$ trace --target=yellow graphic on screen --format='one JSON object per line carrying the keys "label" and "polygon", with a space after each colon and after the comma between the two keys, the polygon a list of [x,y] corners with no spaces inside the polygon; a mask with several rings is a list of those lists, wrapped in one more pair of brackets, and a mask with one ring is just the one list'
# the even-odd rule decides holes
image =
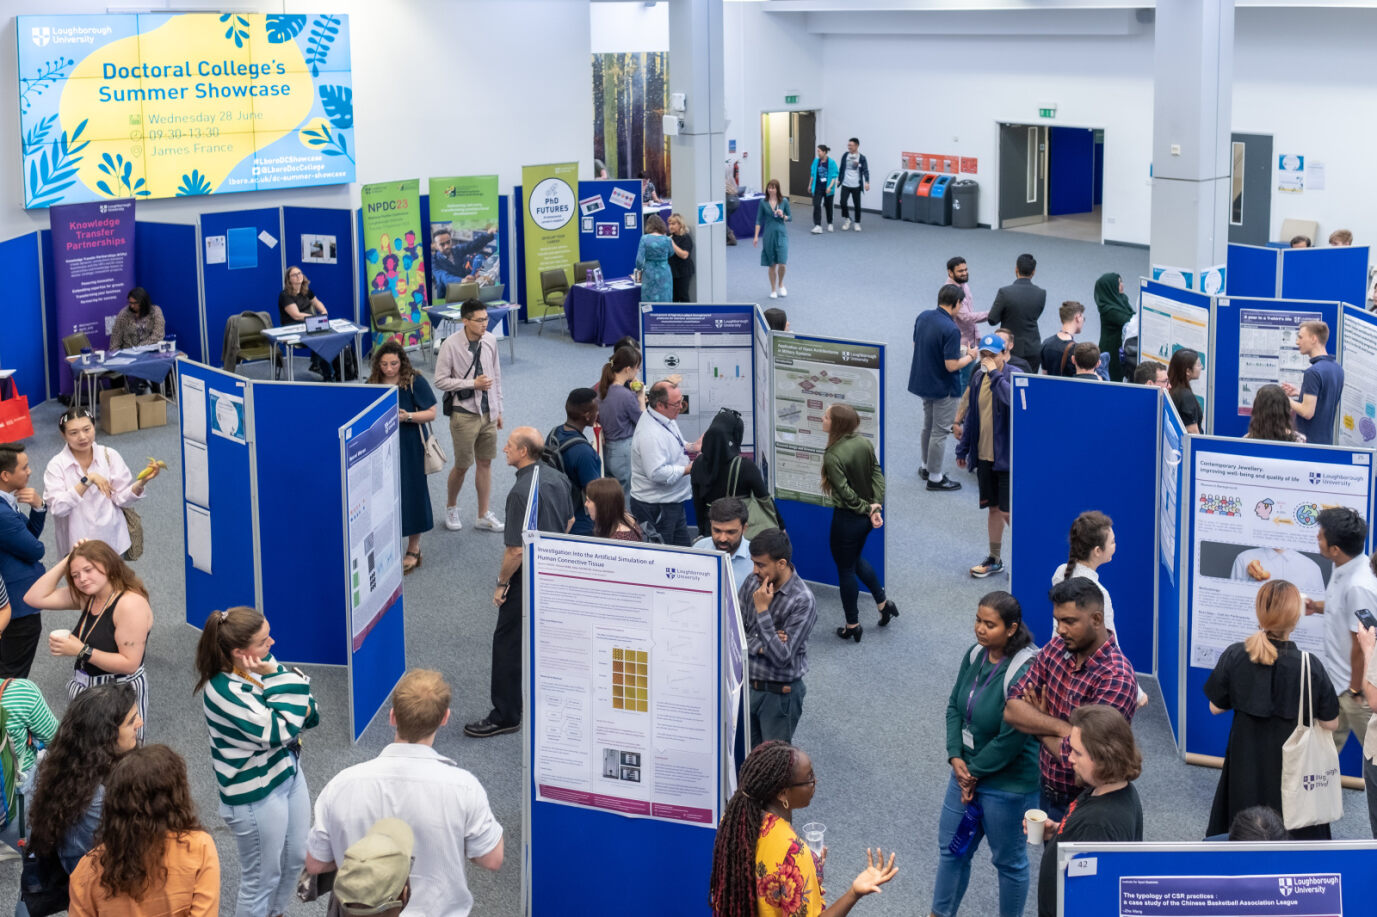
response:
{"label": "yellow graphic on screen", "polygon": [[313,108],[315,85],[299,47],[294,42],[269,43],[261,14],[237,14],[230,28],[238,31],[239,41],[226,40],[226,25],[217,14],[176,16],[149,32],[118,40],[93,52],[75,67],[63,91],[59,111],[62,129],[71,133],[86,120],[82,139],[90,140],[76,177],[96,194],[109,197],[176,197],[184,174],[195,170],[200,180],[213,191],[253,190],[256,176],[238,177],[225,183],[237,165],[298,128]]}
{"label": "yellow graphic on screen", "polygon": [[648,712],[648,652],[626,648],[614,648],[612,666],[612,708],[638,712]]}

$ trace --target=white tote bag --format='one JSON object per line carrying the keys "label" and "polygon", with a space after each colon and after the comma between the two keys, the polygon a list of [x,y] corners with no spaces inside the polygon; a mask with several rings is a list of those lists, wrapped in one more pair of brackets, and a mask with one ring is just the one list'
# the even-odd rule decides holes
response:
{"label": "white tote bag", "polygon": [[1282,747],[1282,808],[1285,827],[1289,830],[1330,823],[1342,818],[1343,808],[1338,753],[1330,731],[1313,722],[1313,694],[1310,675],[1310,653],[1303,653],[1297,727]]}

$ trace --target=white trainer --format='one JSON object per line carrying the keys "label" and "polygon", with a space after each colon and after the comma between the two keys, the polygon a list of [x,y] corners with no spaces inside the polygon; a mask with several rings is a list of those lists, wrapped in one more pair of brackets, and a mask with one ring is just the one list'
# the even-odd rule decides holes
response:
{"label": "white trainer", "polygon": [[834,232],[835,230],[834,225],[830,223],[829,223],[827,227],[827,231],[830,232]]}
{"label": "white trainer", "polygon": [[854,230],[857,232],[860,232],[862,227],[860,222],[856,222],[854,226]]}
{"label": "white trainer", "polygon": [[505,528],[503,523],[492,511],[488,511],[475,522],[475,529],[493,532],[504,532]]}
{"label": "white trainer", "polygon": [[775,291],[773,289],[769,295],[769,297],[773,299],[778,298],[779,294]]}
{"label": "white trainer", "polygon": [[815,225],[810,232],[813,234],[820,234],[824,231],[820,225]]}
{"label": "white trainer", "polygon": [[785,287],[781,285],[778,291],[780,297],[787,297],[787,291]]}
{"label": "white trainer", "polygon": [[457,531],[463,529],[459,507],[456,505],[446,507],[445,514],[445,526],[448,530]]}
{"label": "white trainer", "polygon": [[842,226],[842,231],[848,231],[851,227],[851,223],[850,219],[844,219]]}

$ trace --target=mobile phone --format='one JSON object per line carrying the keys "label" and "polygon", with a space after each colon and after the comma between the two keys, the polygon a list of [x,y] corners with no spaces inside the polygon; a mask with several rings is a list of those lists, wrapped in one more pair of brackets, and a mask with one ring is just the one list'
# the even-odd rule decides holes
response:
{"label": "mobile phone", "polygon": [[1377,630],[1377,619],[1371,611],[1365,608],[1355,610],[1355,615],[1365,627]]}

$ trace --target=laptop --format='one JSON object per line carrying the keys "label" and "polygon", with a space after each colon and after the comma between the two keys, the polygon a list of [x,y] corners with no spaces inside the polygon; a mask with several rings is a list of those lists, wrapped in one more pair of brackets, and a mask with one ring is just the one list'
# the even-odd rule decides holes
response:
{"label": "laptop", "polygon": [[305,329],[308,334],[327,332],[331,332],[330,320],[327,315],[312,315],[305,318]]}
{"label": "laptop", "polygon": [[505,289],[505,284],[495,284],[479,288],[479,300],[484,303],[502,300]]}

